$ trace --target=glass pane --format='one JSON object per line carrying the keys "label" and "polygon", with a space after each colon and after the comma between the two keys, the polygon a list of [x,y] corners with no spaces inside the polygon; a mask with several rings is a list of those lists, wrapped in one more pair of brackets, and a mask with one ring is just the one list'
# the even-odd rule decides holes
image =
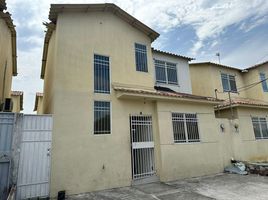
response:
{"label": "glass pane", "polygon": [[260,79],[262,82],[262,87],[264,92],[268,92],[268,88],[265,74],[264,73],[260,73]]}
{"label": "glass pane", "polygon": [[166,83],[167,82],[166,77],[166,75],[165,68],[161,67],[156,67],[156,82],[162,83]]}
{"label": "glass pane", "polygon": [[263,139],[264,138],[268,138],[268,132],[266,118],[260,118],[260,122],[262,134]]}
{"label": "glass pane", "polygon": [[177,143],[182,142],[186,142],[186,136],[184,122],[184,118],[182,113],[172,113],[172,122],[173,126],[174,142]]}
{"label": "glass pane", "polygon": [[148,72],[147,61],[147,53],[146,46],[144,45],[135,43],[135,56],[136,66],[136,70],[139,71]]}
{"label": "glass pane", "polygon": [[235,77],[231,75],[229,75],[230,87],[231,91],[233,92],[237,92],[236,81],[235,82]]}
{"label": "glass pane", "polygon": [[175,69],[173,68],[167,68],[168,83],[169,84],[177,84],[177,71],[175,67]]}
{"label": "glass pane", "polygon": [[188,136],[188,141],[191,142],[199,142],[200,140],[199,136],[198,125],[197,118],[196,114],[185,114],[186,118],[186,124]]}
{"label": "glass pane", "polygon": [[221,74],[222,84],[224,92],[225,91],[229,91],[230,90],[228,80],[228,78],[226,74]]}
{"label": "glass pane", "polygon": [[110,134],[110,102],[99,101],[95,101],[94,104],[94,134]]}
{"label": "glass pane", "polygon": [[255,136],[256,139],[260,139],[261,137],[260,127],[259,123],[258,118],[254,118],[256,117],[252,118],[253,127]]}

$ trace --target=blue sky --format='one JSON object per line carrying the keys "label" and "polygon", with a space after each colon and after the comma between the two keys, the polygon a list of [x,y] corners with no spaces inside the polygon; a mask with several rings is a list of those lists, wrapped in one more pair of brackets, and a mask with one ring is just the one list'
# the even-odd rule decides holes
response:
{"label": "blue sky", "polygon": [[13,79],[13,83],[12,90],[24,90],[24,113],[33,113],[35,93],[42,91],[43,86],[43,82],[40,78],[41,60],[45,27],[41,24],[48,21],[48,15],[50,3],[96,3],[113,2],[129,13],[161,34],[161,35],[153,44],[153,46],[162,50],[168,51],[196,58],[195,62],[204,61],[212,61],[217,62],[216,52],[220,52],[221,56],[221,63],[240,68],[247,67],[263,61],[268,60],[268,1],[264,0],[155,0],[126,0],[96,1],[86,0],[82,1],[72,0],[6,0],[9,12],[11,13],[15,23],[17,32],[18,62],[18,76]]}

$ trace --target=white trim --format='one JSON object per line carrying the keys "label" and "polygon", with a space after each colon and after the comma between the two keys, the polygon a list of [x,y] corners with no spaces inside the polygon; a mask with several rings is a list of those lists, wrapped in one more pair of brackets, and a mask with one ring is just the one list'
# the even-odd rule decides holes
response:
{"label": "white trim", "polygon": [[[172,62],[173,61],[168,61],[164,59],[159,59],[153,58],[154,70],[155,74],[154,72],[155,76],[155,84],[158,85],[158,84],[161,85],[176,86],[174,87],[179,86],[178,71],[178,63]],[[164,62],[164,66],[166,78],[165,83],[161,82],[157,82],[156,72],[156,68],[155,61],[157,61]],[[168,75],[167,71],[168,67],[167,68],[167,63],[170,63],[175,65],[177,79],[177,83],[168,83]]]}

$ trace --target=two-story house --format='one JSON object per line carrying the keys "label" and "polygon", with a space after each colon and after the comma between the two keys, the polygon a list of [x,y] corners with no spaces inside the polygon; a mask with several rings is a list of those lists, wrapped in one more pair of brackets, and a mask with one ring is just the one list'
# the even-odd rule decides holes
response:
{"label": "two-story house", "polygon": [[12,109],[11,91],[12,77],[17,75],[17,67],[16,44],[16,32],[14,24],[10,14],[9,13],[5,11],[7,9],[5,0],[1,0],[0,3],[0,45],[1,43],[0,50],[0,111],[11,111]]}
{"label": "two-story house", "polygon": [[217,118],[225,118],[230,119],[230,123],[234,124],[236,134],[229,145],[233,150],[234,155],[237,159],[244,160],[268,160],[268,140],[268,129],[267,118],[268,112],[267,85],[266,76],[268,72],[267,62],[244,69],[240,69],[220,64],[208,62],[204,62],[202,63],[194,63],[190,64],[191,79],[193,94],[201,94],[214,96],[215,98],[225,100],[221,104],[215,107],[215,114]]}
{"label": "two-story house", "polygon": [[113,4],[52,4],[50,9],[43,51],[41,77],[44,81],[44,85],[42,105],[42,114],[53,114],[53,132],[52,136],[50,196],[55,197],[58,191],[66,190],[67,194],[73,194],[123,186],[154,180],[168,181],[180,178],[197,176],[221,172],[225,165],[221,156],[222,149],[219,144],[220,138],[218,125],[214,113],[214,107],[221,102],[212,97],[193,95],[188,62],[191,58],[157,50],[151,48],[151,44],[159,35],[158,33]]}

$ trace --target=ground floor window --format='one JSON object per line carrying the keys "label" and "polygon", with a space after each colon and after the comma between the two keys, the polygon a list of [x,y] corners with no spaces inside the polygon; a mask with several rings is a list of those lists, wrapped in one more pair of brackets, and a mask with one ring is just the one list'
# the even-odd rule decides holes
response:
{"label": "ground floor window", "polygon": [[111,132],[111,124],[110,107],[110,102],[104,101],[94,101],[94,134],[110,134]]}
{"label": "ground floor window", "polygon": [[172,120],[173,128],[174,142],[177,143],[195,142],[199,142],[200,140],[198,126],[198,121],[197,116],[196,114],[182,113],[172,113]]}
{"label": "ground floor window", "polygon": [[252,117],[252,121],[255,137],[257,139],[268,139],[268,134],[267,121],[265,117]]}

